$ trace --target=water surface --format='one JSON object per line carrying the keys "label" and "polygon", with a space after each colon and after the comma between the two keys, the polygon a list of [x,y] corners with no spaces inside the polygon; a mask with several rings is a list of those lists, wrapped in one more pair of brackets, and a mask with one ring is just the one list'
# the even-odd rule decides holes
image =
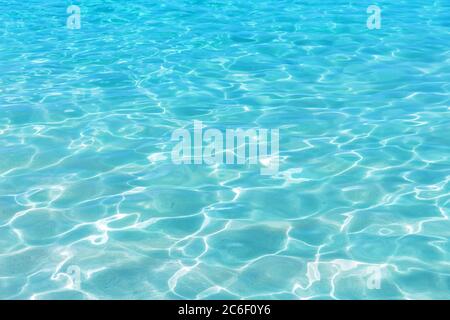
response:
{"label": "water surface", "polygon": [[[5,299],[390,299],[450,299],[450,208],[450,113],[449,106],[450,74],[450,0],[376,1],[382,12],[382,29],[369,30],[366,25],[368,1],[314,0],[112,1],[2,0],[0,14],[0,277],[0,298]],[[208,165],[174,165],[170,159],[172,130],[191,126],[195,119],[212,128],[263,128],[280,130],[280,170],[276,176],[261,176],[259,166]],[[67,7],[73,3],[81,7],[81,30],[66,29]]]}

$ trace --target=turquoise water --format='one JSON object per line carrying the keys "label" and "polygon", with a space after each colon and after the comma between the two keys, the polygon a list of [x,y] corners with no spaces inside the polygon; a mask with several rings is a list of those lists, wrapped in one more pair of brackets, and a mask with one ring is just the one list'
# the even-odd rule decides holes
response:
{"label": "turquoise water", "polygon": [[[2,0],[0,14],[0,287],[0,299],[405,299],[450,299],[450,134],[450,1],[343,1],[225,0],[207,1],[85,0],[75,1]],[[258,165],[174,165],[171,160],[171,133],[178,128],[190,128],[195,119],[212,128],[257,128],[280,129],[280,168],[274,176],[262,176]],[[67,30],[67,7],[73,3],[81,8],[81,29]],[[369,30],[366,25],[369,4],[381,7],[381,29]]]}

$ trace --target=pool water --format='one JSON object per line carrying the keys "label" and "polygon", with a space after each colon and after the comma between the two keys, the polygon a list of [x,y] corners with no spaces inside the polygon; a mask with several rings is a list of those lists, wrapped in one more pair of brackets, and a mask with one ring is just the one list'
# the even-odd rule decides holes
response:
{"label": "pool water", "polygon": [[[0,16],[0,299],[450,299],[450,100],[450,0],[351,1],[335,0],[189,0],[181,1],[120,0],[38,1],[1,0]],[[175,165],[171,158],[173,131],[191,127],[195,120],[217,130],[259,128],[279,130],[279,169],[275,175],[260,175],[260,165]],[[369,5],[381,8],[381,29],[368,29]],[[68,6],[80,7],[80,29],[67,28]]]}

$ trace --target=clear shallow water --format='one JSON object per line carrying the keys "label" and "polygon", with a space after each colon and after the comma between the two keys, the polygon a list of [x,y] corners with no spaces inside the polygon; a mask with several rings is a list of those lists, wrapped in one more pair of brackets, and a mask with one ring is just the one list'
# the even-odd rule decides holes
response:
{"label": "clear shallow water", "polygon": [[[449,190],[450,164],[449,112],[450,66],[450,1],[378,1],[383,13],[381,30],[368,30],[366,25],[368,1],[172,1],[80,1],[82,29],[66,30],[68,1],[2,1],[0,18],[0,299],[106,299],[254,298],[275,299],[450,298]],[[280,173],[273,177],[261,176],[258,166],[175,166],[170,159],[172,130],[191,125],[196,119],[213,128],[280,128]],[[379,275],[379,289],[367,284]]]}

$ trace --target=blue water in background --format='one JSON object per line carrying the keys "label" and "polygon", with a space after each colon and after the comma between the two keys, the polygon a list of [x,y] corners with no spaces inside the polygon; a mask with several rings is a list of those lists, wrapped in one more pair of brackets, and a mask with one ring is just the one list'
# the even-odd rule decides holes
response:
{"label": "blue water in background", "polygon": [[[0,0],[0,299],[9,299],[359,299],[450,299],[450,134],[450,0],[375,1],[309,0],[123,1],[85,0],[75,1]],[[212,128],[263,128],[280,130],[280,167],[277,176],[261,176],[259,166],[208,165],[174,165],[170,159],[172,130],[191,126],[195,119]],[[66,29],[66,9],[71,3],[81,7],[81,30]],[[381,30],[368,30],[366,8],[374,3],[382,9]],[[370,287],[376,274],[381,286]]]}

